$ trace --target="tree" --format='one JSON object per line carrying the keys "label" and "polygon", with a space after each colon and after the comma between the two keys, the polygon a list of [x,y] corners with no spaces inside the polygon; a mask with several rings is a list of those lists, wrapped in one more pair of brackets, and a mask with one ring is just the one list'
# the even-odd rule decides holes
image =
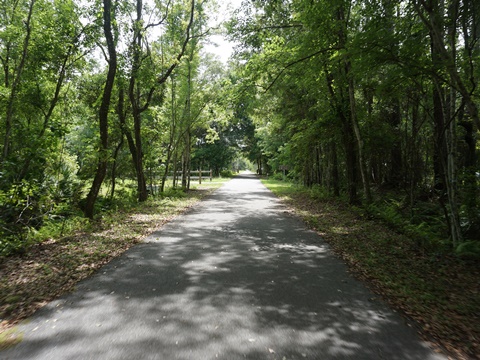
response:
{"label": "tree", "polygon": [[[246,63],[241,63],[240,78],[243,92],[248,86],[263,108],[249,107],[248,113],[254,120],[261,153],[277,171],[286,166],[291,169],[290,174],[309,186],[317,184],[330,187],[333,193],[347,192],[350,203],[370,202],[384,195],[383,190],[395,197],[406,191],[413,220],[419,217],[415,212],[419,199],[434,193],[444,211],[452,245],[456,246],[463,241],[465,230],[461,222],[474,229],[477,195],[473,171],[476,161],[474,133],[478,130],[478,104],[475,100],[478,80],[478,20],[472,14],[479,7],[468,0],[454,0],[445,2],[412,0],[408,2],[388,1],[362,3],[342,0],[318,1],[295,0],[270,2],[254,1],[244,5],[247,16],[235,18],[229,25],[231,34],[243,40],[238,53]],[[467,154],[468,170],[459,156],[460,151]],[[465,182],[458,174],[465,174]]]}
{"label": "tree", "polygon": [[133,127],[134,131],[133,142],[129,142],[134,166],[137,175],[138,193],[138,197],[139,201],[145,201],[148,196],[146,185],[143,162],[142,129],[142,114],[149,108],[154,96],[157,91],[164,91],[163,87],[175,69],[179,64],[184,55],[191,37],[191,29],[194,21],[195,5],[195,0],[191,1],[187,19],[187,26],[180,29],[184,37],[181,46],[177,54],[166,68],[161,68],[161,73],[154,75],[150,73],[150,78],[144,78],[141,80],[140,74],[152,64],[151,53],[144,35],[149,28],[157,26],[163,23],[167,19],[171,21],[170,26],[178,27],[178,23],[182,18],[182,13],[184,9],[176,7],[170,11],[168,4],[165,10],[165,14],[158,23],[152,23],[144,24],[143,13],[143,4],[142,0],[137,0],[136,5],[136,18],[133,25],[133,39],[130,46],[131,65],[128,92],[134,125]]}
{"label": "tree", "polygon": [[[11,52],[14,45],[12,35],[7,33],[5,44],[5,54],[2,59],[2,63],[4,68],[4,83],[9,92],[6,108],[5,121],[5,129],[2,155],[0,164],[3,164],[11,153],[11,140],[15,103],[17,99],[17,95],[26,63],[30,42],[32,30],[31,26],[35,0],[29,1],[25,23],[25,33],[23,38],[23,42],[19,48],[20,54],[18,61],[18,65],[14,65],[11,73],[10,67],[11,59],[15,54]],[[5,18],[11,21],[11,25],[19,27],[17,9],[19,2],[14,0],[10,16],[6,14]],[[4,9],[6,10],[6,5],[2,4]]]}
{"label": "tree", "polygon": [[107,45],[108,55],[108,70],[102,96],[102,99],[98,114],[99,125],[101,145],[98,154],[98,163],[96,172],[89,192],[87,196],[84,212],[86,217],[93,218],[94,212],[94,208],[97,197],[106,174],[108,161],[108,117],[111,99],[117,68],[117,58],[116,45],[114,41],[112,21],[113,14],[112,13],[112,4],[111,0],[103,0],[103,29]]}
{"label": "tree", "polygon": [[[74,173],[76,166],[69,154],[65,152],[66,135],[70,127],[70,119],[66,116],[65,99],[70,96],[70,85],[77,71],[83,67],[85,53],[89,46],[88,35],[90,28],[82,25],[78,18],[83,9],[71,1],[53,1],[36,0],[28,2],[10,1],[0,3],[0,17],[2,26],[0,32],[0,58],[2,69],[0,76],[0,110],[5,115],[0,117],[0,132],[3,142],[0,157],[0,196],[4,199],[11,199],[1,203],[1,222],[6,224],[3,228],[9,235],[22,237],[26,229],[40,227],[43,223],[61,202],[68,203],[67,194],[72,194],[76,179]],[[18,224],[23,224],[17,235]]]}

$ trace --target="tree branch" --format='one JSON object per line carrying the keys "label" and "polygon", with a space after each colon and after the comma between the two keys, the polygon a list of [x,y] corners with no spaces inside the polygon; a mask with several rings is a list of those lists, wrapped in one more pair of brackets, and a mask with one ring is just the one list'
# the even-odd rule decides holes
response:
{"label": "tree branch", "polygon": [[303,28],[303,25],[301,24],[286,24],[284,25],[276,25],[261,27],[251,28],[247,28],[245,29],[247,33],[251,33],[258,32],[265,30],[285,29],[296,28]]}
{"label": "tree branch", "polygon": [[163,17],[156,23],[150,23],[144,27],[144,30],[146,30],[151,27],[155,27],[161,25],[166,19],[168,15],[169,8],[172,1],[173,0],[169,0],[166,6],[165,13]]}
{"label": "tree branch", "polygon": [[334,48],[330,48],[322,49],[316,52],[304,57],[294,61],[285,66],[277,75],[267,88],[266,87],[265,92],[269,91],[286,70],[295,65],[302,62],[312,58],[320,54],[328,52],[334,50],[338,50],[341,48],[337,47],[332,47]]}
{"label": "tree branch", "polygon": [[177,55],[176,60],[168,69],[163,75],[157,79],[157,83],[159,84],[163,84],[169,77],[173,71],[177,66],[185,53],[189,41],[190,41],[191,37],[190,32],[193,24],[194,16],[195,0],[192,0],[191,4],[191,8],[190,19],[188,24],[186,33],[186,37],[183,43],[182,48],[179,54]]}
{"label": "tree branch", "polygon": [[[189,22],[187,26],[186,32],[186,36],[184,41],[180,52],[177,56],[174,61],[163,75],[158,78],[156,82],[157,86],[165,83],[172,73],[175,68],[177,67],[186,51],[187,46],[192,37],[191,38],[191,34],[190,34],[194,19],[195,0],[192,0],[191,5],[190,17]],[[139,108],[139,111],[142,112],[148,109],[150,103],[154,93],[156,89],[156,86],[152,86],[149,91],[145,102],[143,106]]]}

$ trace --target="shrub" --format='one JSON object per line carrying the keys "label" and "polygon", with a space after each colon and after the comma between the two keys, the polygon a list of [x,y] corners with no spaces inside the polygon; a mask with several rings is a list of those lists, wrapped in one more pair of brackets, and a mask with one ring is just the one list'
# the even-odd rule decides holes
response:
{"label": "shrub", "polygon": [[271,177],[270,175],[270,179],[275,180],[282,181],[284,180],[284,176],[283,173],[279,172],[274,173]]}
{"label": "shrub", "polygon": [[476,259],[480,259],[480,241],[466,241],[458,246],[455,251],[458,256],[465,258]]}
{"label": "shrub", "polygon": [[230,170],[224,170],[220,171],[220,176],[224,178],[230,178],[234,176],[234,173]]}

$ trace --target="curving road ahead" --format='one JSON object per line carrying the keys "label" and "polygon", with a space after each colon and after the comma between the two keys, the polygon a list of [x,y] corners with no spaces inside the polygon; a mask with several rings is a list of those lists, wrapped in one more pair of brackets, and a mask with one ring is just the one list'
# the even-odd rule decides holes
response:
{"label": "curving road ahead", "polygon": [[49,304],[19,329],[24,332],[23,341],[16,347],[0,353],[0,359],[129,359],[277,359],[281,360],[302,359],[397,359],[422,360],[447,359],[428,348],[405,321],[382,303],[359,282],[351,277],[343,263],[333,256],[327,245],[314,233],[307,230],[299,220],[287,214],[279,201],[252,175],[235,178],[185,215],[181,216],[103,268],[93,277],[80,283],[75,292]]}

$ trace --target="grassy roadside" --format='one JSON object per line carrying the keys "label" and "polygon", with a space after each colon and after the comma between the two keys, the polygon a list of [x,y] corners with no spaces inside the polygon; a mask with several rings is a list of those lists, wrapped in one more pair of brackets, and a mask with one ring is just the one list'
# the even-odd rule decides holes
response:
{"label": "grassy roadside", "polygon": [[159,228],[174,217],[184,212],[200,200],[222,185],[228,179],[216,179],[211,182],[205,182],[186,194],[178,193],[173,196],[152,198],[131,208],[103,213],[100,219],[90,223],[83,230],[62,238],[51,239],[32,247],[24,254],[0,258],[0,349],[18,342],[21,336],[14,331],[13,325],[33,314],[36,310],[55,298],[73,290],[77,282],[89,276],[102,266],[135,244],[141,242],[144,237]]}
{"label": "grassy roadside", "polygon": [[480,267],[478,262],[466,261],[451,255],[424,251],[409,238],[392,230],[380,222],[364,218],[346,205],[337,200],[315,198],[308,190],[286,183],[267,179],[264,184],[274,192],[293,212],[301,217],[309,227],[318,232],[347,263],[354,274],[366,283],[373,291],[381,296],[396,309],[416,322],[420,332],[426,340],[430,340],[444,348],[454,359],[480,359]]}

